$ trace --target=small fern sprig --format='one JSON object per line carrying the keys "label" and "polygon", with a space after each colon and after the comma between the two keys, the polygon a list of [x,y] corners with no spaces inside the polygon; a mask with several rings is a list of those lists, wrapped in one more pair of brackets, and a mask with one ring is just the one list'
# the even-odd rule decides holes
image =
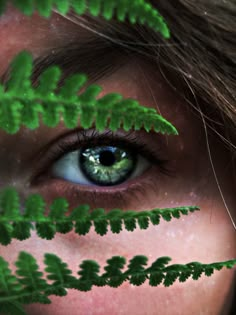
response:
{"label": "small fern sprig", "polygon": [[149,132],[153,126],[154,130],[161,133],[178,135],[176,128],[169,122],[157,113],[155,109],[141,106],[138,101],[131,99],[122,100],[122,96],[117,93],[110,93],[96,101],[95,97],[103,90],[100,86],[95,84],[88,86],[84,93],[77,95],[76,93],[85,85],[87,78],[85,74],[75,74],[66,79],[64,84],[61,88],[58,93],[55,93],[61,74],[61,69],[57,66],[51,66],[40,75],[39,84],[34,90],[32,86],[31,78],[33,67],[32,55],[26,51],[21,51],[10,64],[10,78],[4,85],[0,85],[0,128],[4,129],[7,133],[14,134],[18,132],[21,123],[31,130],[35,129],[39,127],[39,113],[41,113],[43,118],[43,123],[49,127],[53,128],[57,126],[62,115],[66,127],[70,129],[78,126],[78,118],[79,116],[82,128],[89,128],[96,122],[96,129],[100,131],[104,130],[108,121],[110,130],[115,131],[119,128],[121,123],[123,123],[123,129],[127,131],[134,127],[137,131],[144,125],[145,130]]}
{"label": "small fern sprig", "polygon": [[[37,303],[51,304],[51,300],[47,297],[50,295],[66,296],[68,292],[64,289],[75,289],[81,291],[90,291],[93,285],[101,287],[107,285],[114,288],[119,287],[123,282],[128,280],[132,285],[139,286],[143,284],[148,278],[150,286],[159,286],[162,282],[165,287],[172,285],[177,279],[181,282],[185,282],[190,276],[194,280],[198,280],[203,273],[207,276],[213,275],[214,270],[220,270],[224,267],[231,269],[236,263],[236,259],[210,264],[204,264],[197,262],[191,262],[185,265],[177,264],[166,266],[172,258],[166,256],[160,257],[149,267],[145,269],[144,266],[147,265],[148,257],[141,255],[136,255],[129,261],[128,270],[122,273],[126,260],[124,256],[115,256],[107,260],[107,266],[104,267],[105,273],[99,275],[100,266],[96,261],[90,260],[85,260],[79,265],[81,269],[76,273],[81,276],[78,279],[72,276],[72,270],[69,269],[67,263],[63,262],[58,256],[47,252],[44,256],[45,270],[48,274],[46,279],[54,281],[50,285],[42,276],[43,274],[39,270],[36,259],[30,254],[24,251],[21,251],[15,264],[18,268],[15,273],[20,277],[13,275],[8,267],[8,263],[0,256],[0,299],[1,309],[9,311],[9,305],[18,309],[23,304]],[[21,313],[16,310],[15,315],[21,314],[25,314],[22,308]]]}
{"label": "small fern sprig", "polygon": [[[65,15],[72,8],[78,15],[82,15],[88,11],[93,16],[97,17],[99,14],[107,20],[113,19],[116,11],[116,17],[119,21],[124,22],[127,15],[130,23],[135,24],[135,23],[146,24],[151,28],[157,32],[160,32],[163,37],[167,39],[170,38],[170,31],[165,21],[158,11],[149,4],[142,0],[86,0],[38,0],[12,0],[13,5],[27,16],[31,16],[36,9],[40,15],[45,18],[50,18],[54,6],[56,7],[58,12]],[[6,9],[7,0],[0,0],[0,16],[4,13]]]}
{"label": "small fern sprig", "polygon": [[[81,205],[75,208],[69,216],[64,216],[68,210],[69,202],[63,197],[55,198],[50,207],[50,212],[48,216],[44,216],[45,208],[45,202],[40,194],[30,194],[25,202],[25,211],[24,215],[20,214],[20,207],[19,196],[14,187],[8,187],[3,189],[0,194],[0,244],[7,246],[13,238],[23,241],[31,237],[30,230],[36,228],[37,234],[41,238],[49,240],[54,238],[55,234],[58,232],[65,234],[70,232],[74,228],[77,235],[85,235],[89,232],[93,221],[96,233],[102,236],[108,232],[108,224],[112,232],[117,234],[121,232],[123,223],[126,230],[131,232],[138,227],[136,225],[137,222],[141,230],[149,228],[149,219],[154,226],[160,224],[160,217],[169,222],[173,218],[180,218],[180,214],[186,215],[191,212],[201,209],[196,206],[185,206],[174,208],[166,208],[162,209],[158,208],[148,211],[142,211],[138,212],[134,210],[124,211],[120,209],[115,209],[111,210],[106,214],[104,208],[98,208],[89,213],[89,204]],[[37,222],[34,228],[31,221]]]}

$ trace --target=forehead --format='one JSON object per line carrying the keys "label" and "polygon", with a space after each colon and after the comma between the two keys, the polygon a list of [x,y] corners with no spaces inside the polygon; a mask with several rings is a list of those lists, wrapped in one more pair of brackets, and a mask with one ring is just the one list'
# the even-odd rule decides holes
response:
{"label": "forehead", "polygon": [[79,30],[78,25],[75,31],[75,26],[70,21],[53,11],[50,19],[43,18],[35,11],[31,17],[26,16],[18,10],[12,5],[7,5],[7,8],[3,15],[0,16],[0,76],[4,73],[13,57],[22,50],[27,50],[31,52],[35,58],[53,47],[59,46],[67,39],[73,40],[74,36],[78,36],[81,38],[84,36],[85,32]]}
{"label": "forehead", "polygon": [[[15,6],[8,2],[4,11],[5,12],[0,16],[0,27],[8,27],[12,24],[22,26],[28,26],[35,27],[40,26],[42,32],[47,28],[62,27],[60,28],[67,27],[70,31],[77,30],[75,31],[81,30],[82,34],[87,31],[83,28],[79,28],[78,23],[73,22],[76,20],[87,21],[87,19],[94,20],[97,28],[99,28],[100,24],[100,17],[96,17],[90,16],[87,12],[80,16],[71,9],[64,17],[62,14],[58,13],[56,9],[52,10],[50,18],[41,17],[36,9],[31,16],[26,16],[18,9]],[[106,24],[110,22],[103,19]],[[15,32],[18,33],[18,29],[15,28]],[[33,32],[31,35],[34,36]]]}

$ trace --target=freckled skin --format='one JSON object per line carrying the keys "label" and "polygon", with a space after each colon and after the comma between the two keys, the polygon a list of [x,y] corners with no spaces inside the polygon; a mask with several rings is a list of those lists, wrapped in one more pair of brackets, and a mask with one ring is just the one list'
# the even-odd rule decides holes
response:
{"label": "freckled skin", "polygon": [[[119,234],[108,233],[102,237],[95,233],[93,227],[90,233],[84,236],[79,236],[72,232],[65,235],[58,233],[54,239],[49,241],[38,238],[33,230],[31,238],[23,242],[16,240],[6,247],[0,246],[0,255],[9,262],[9,267],[15,272],[14,264],[21,250],[30,252],[37,260],[42,272],[44,267],[43,256],[45,252],[56,254],[66,262],[76,278],[81,262],[86,259],[96,260],[102,267],[106,264],[106,260],[115,255],[123,255],[128,262],[134,255],[144,255],[148,257],[148,266],[160,256],[168,256],[172,258],[171,264],[195,261],[206,263],[229,260],[236,257],[235,232],[219,192],[211,166],[207,150],[204,131],[202,122],[191,113],[186,103],[170,90],[156,69],[140,60],[133,61],[108,78],[95,82],[104,88],[99,97],[114,91],[121,94],[126,98],[138,99],[141,104],[154,108],[158,107],[162,115],[176,127],[180,136],[162,136],[166,141],[166,155],[176,170],[177,178],[170,178],[161,173],[157,168],[148,176],[152,176],[154,191],[147,191],[145,196],[136,196],[133,201],[125,205],[124,210],[133,209],[138,211],[156,208],[173,207],[189,205],[197,205],[202,210],[167,222],[161,219],[159,226],[152,225],[146,230],[137,229],[132,232],[124,231]],[[117,289],[106,287],[94,287],[90,292],[81,292],[69,289],[66,297],[49,296],[53,303],[49,305],[35,304],[26,306],[25,310],[31,315],[73,314],[114,315],[128,314],[133,315],[222,315],[227,315],[232,304],[235,269],[223,269],[209,277],[203,276],[197,281],[189,279],[183,283],[175,282],[172,286],[167,288],[162,285],[155,287],[149,286],[147,281],[142,286],[136,287],[126,282]],[[28,180],[35,167],[28,162],[39,146],[43,147],[51,140],[67,130],[62,122],[54,129],[41,125],[39,129],[30,131],[22,127],[16,135],[10,136],[0,129],[0,189],[7,185],[14,185],[23,199],[30,193],[39,192],[49,205],[55,197],[61,196],[60,186],[46,184],[38,189],[30,187]],[[30,18],[24,16],[9,6],[7,11],[0,23],[0,73],[1,75],[13,56],[22,49],[29,49],[35,56],[50,48],[64,37],[60,35],[71,27],[60,18],[53,15],[49,21],[43,19],[36,13]],[[236,217],[235,179],[229,153],[211,133],[209,140],[213,162],[224,197],[235,221]],[[64,197],[69,200],[71,209],[82,203],[90,203],[82,195],[79,201],[68,193]],[[118,202],[109,206],[104,199],[92,207],[116,208]],[[161,138],[149,136],[150,143],[156,143]],[[153,97],[144,78],[143,71],[153,93]]]}

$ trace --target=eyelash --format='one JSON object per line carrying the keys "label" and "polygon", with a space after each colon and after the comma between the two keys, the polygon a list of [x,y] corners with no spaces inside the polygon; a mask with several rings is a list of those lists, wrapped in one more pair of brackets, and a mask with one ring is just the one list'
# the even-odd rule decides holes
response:
{"label": "eyelash", "polygon": [[[52,164],[66,154],[79,149],[90,148],[95,146],[110,145],[119,146],[132,152],[138,154],[140,154],[147,159],[152,165],[157,166],[161,173],[171,177],[175,176],[174,172],[168,168],[170,160],[162,158],[162,153],[160,148],[158,152],[150,149],[147,144],[144,143],[139,136],[133,135],[131,130],[131,132],[121,136],[115,134],[111,131],[101,134],[96,129],[92,129],[92,134],[88,136],[87,134],[89,130],[81,130],[76,132],[76,139],[65,139],[56,144],[48,153],[44,165],[37,170],[37,175],[33,177],[33,185],[39,183],[40,181],[53,180],[58,179],[50,175],[50,169]],[[68,191],[69,194],[78,194],[80,191],[79,185],[68,182],[70,183],[63,185],[63,191]],[[87,194],[96,201],[103,192],[94,189],[86,193]],[[141,183],[142,187],[141,189],[145,194],[146,189],[153,189],[153,179],[145,182]],[[133,196],[135,193],[135,188],[132,188],[131,184],[119,195],[124,199],[128,192],[133,189],[132,194]],[[109,194],[113,192],[115,194],[115,190],[109,190]],[[145,173],[152,167],[150,167],[143,173]],[[104,194],[108,197],[108,192]],[[116,188],[115,184],[112,188]],[[141,175],[136,178],[143,176]],[[61,178],[60,180],[64,182]]]}
{"label": "eyelash", "polygon": [[[64,155],[79,149],[89,148],[97,146],[107,145],[114,146],[119,146],[132,152],[140,154],[145,157],[152,163],[160,168],[160,171],[168,176],[172,176],[173,174],[171,170],[166,167],[166,164],[171,160],[161,158],[162,152],[157,152],[149,148],[140,138],[129,133],[123,136],[116,135],[111,131],[109,131],[105,134],[101,134],[96,130],[92,130],[92,135],[88,136],[86,130],[81,130],[76,132],[77,141],[71,140],[64,140],[55,145],[55,146],[48,154],[48,159],[45,166],[43,166],[44,170],[49,168],[50,165],[60,159]],[[42,168],[38,171],[41,172]]]}

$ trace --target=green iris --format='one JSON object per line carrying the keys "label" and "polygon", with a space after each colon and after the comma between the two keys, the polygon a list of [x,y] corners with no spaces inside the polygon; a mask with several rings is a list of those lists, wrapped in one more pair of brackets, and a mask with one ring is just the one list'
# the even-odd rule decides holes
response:
{"label": "green iris", "polygon": [[137,161],[136,156],[127,150],[124,150],[116,147],[108,146],[96,147],[88,148],[82,151],[79,158],[82,171],[83,171],[85,176],[96,184],[99,185],[115,185],[119,184],[128,178],[133,171],[136,165]]}

